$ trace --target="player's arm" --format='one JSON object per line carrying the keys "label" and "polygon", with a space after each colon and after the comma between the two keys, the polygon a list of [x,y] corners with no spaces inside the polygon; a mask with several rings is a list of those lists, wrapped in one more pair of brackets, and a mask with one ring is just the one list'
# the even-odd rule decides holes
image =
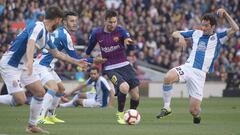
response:
{"label": "player's arm", "polygon": [[109,91],[109,100],[108,107],[112,107],[113,106],[114,98],[114,92],[111,88]]}
{"label": "player's arm", "polygon": [[66,96],[69,96],[73,93],[77,91],[81,90],[87,86],[89,84],[85,82],[84,83],[80,83],[78,86],[73,89],[66,92],[65,93]]}
{"label": "player's arm", "polygon": [[121,27],[121,32],[123,36],[124,41],[124,45],[133,45],[134,43],[134,42],[130,37],[130,36],[129,32],[125,29]]}
{"label": "player's arm", "polygon": [[227,33],[228,38],[229,37],[232,37],[238,30],[239,32],[239,28],[235,21],[233,20],[231,16],[227,13],[225,9],[221,8],[217,10],[217,14],[221,17],[225,17],[225,18],[228,22],[229,23],[231,28],[230,29]]}
{"label": "player's arm", "polygon": [[172,33],[173,38],[177,38],[179,40],[179,44],[183,46],[186,46],[186,42],[184,37],[181,33],[181,31],[176,31]]}
{"label": "player's arm", "polygon": [[93,31],[90,35],[89,39],[88,46],[85,52],[86,53],[86,57],[89,57],[92,51],[96,45],[97,43],[96,32],[94,29]]}
{"label": "player's arm", "polygon": [[53,56],[54,57],[61,60],[65,61],[69,63],[77,65],[83,68],[84,69],[86,69],[88,65],[88,63],[84,60],[77,60],[57,50],[56,46],[53,44],[51,40],[48,41],[49,48],[50,46],[49,51]]}
{"label": "player's arm", "polygon": [[26,65],[28,73],[28,75],[31,75],[32,74],[33,60],[34,51],[35,47],[35,43],[37,39],[37,37],[41,35],[42,30],[40,26],[38,25],[36,25],[30,32],[29,38],[27,43],[26,54],[26,61],[27,59]]}

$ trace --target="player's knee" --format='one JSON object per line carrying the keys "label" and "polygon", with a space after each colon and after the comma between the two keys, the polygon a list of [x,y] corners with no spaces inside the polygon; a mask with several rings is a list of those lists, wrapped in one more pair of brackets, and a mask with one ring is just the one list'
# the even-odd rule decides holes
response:
{"label": "player's knee", "polygon": [[127,94],[129,91],[129,87],[128,83],[125,82],[121,84],[120,87],[120,91],[125,94]]}
{"label": "player's knee", "polygon": [[26,100],[27,99],[22,97],[20,98],[15,98],[15,102],[14,105],[16,106],[20,106],[25,104]]}
{"label": "player's knee", "polygon": [[46,90],[44,89],[40,89],[32,94],[37,97],[44,97],[44,96],[46,92]]}
{"label": "player's knee", "polygon": [[164,83],[167,84],[171,84],[176,81],[177,81],[178,75],[177,77],[177,72],[176,74],[175,70],[171,69],[173,70],[168,71],[164,78]]}

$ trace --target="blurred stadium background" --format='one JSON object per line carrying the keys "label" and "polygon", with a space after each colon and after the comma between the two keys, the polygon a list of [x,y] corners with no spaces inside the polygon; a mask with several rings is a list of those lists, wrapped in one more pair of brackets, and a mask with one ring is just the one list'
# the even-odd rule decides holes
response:
{"label": "blurred stadium background", "polygon": [[[238,24],[240,24],[240,4],[239,0],[0,0],[0,58],[7,49],[9,44],[24,27],[29,24],[38,20],[43,20],[45,10],[48,5],[56,5],[65,10],[71,10],[76,11],[79,15],[79,30],[75,33],[71,33],[72,38],[79,55],[82,55],[87,45],[89,34],[93,27],[98,26],[103,24],[103,16],[106,9],[112,8],[117,10],[119,14],[119,24],[128,29],[132,37],[136,41],[135,50],[127,51],[129,60],[133,65],[141,82],[141,95],[151,97],[161,97],[161,83],[165,72],[173,67],[183,64],[188,56],[191,49],[190,41],[186,47],[181,46],[171,37],[171,33],[176,30],[197,29],[200,22],[199,18],[203,13],[210,12],[215,12],[218,8],[223,7],[228,11]],[[240,91],[239,87],[240,81],[240,33],[238,32],[235,36],[228,41],[221,49],[220,54],[214,64],[215,68],[214,73],[208,74],[207,81],[205,88],[205,97],[240,96]],[[66,85],[66,89],[69,89],[76,85],[79,81],[83,81],[84,75],[76,66],[59,61],[56,63],[56,70],[59,75]],[[186,91],[183,84],[177,84],[174,88],[174,97],[187,97]],[[225,20],[218,19],[218,24],[217,31],[223,31],[228,27],[224,25]],[[156,109],[161,105],[161,100],[159,100]],[[97,48],[93,55],[97,55],[98,48]],[[0,86],[3,84],[0,80]],[[239,103],[239,99],[236,101]]]}

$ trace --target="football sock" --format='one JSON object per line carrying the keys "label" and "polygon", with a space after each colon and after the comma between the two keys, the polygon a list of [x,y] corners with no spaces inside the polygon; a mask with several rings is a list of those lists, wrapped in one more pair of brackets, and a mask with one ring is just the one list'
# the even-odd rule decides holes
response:
{"label": "football sock", "polygon": [[124,110],[126,98],[126,94],[123,94],[120,90],[118,93],[118,110],[119,112],[123,112]]}
{"label": "football sock", "polygon": [[81,95],[77,94],[72,98],[72,100],[66,103],[60,104],[61,107],[74,107],[78,106],[78,103],[76,102],[79,98],[80,100],[80,96]]}
{"label": "football sock", "polygon": [[131,99],[130,102],[130,109],[135,109],[136,111],[136,107],[137,108],[139,104],[139,100],[135,100]]}
{"label": "football sock", "polygon": [[44,96],[43,100],[42,107],[40,114],[40,119],[45,117],[46,112],[52,104],[53,100],[53,99],[55,96],[56,92],[53,90],[48,90]]}
{"label": "football sock", "polygon": [[48,113],[48,117],[51,117],[55,115],[56,108],[58,107],[60,101],[62,96],[64,96],[64,94],[62,93],[56,93],[56,95],[53,99],[52,105],[49,107]]}
{"label": "football sock", "polygon": [[3,104],[14,106],[16,106],[16,102],[12,95],[1,95],[0,98],[0,103]]}
{"label": "football sock", "polygon": [[33,97],[30,104],[30,111],[29,124],[32,125],[36,125],[37,121],[37,119],[39,116],[41,109],[42,105],[43,97],[37,97],[33,96]]}
{"label": "football sock", "polygon": [[163,84],[163,93],[164,107],[166,109],[170,109],[171,99],[172,88],[172,84]]}

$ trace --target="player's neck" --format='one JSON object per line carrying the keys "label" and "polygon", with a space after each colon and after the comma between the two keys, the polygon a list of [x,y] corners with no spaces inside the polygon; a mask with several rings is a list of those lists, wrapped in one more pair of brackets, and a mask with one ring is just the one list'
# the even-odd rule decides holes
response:
{"label": "player's neck", "polygon": [[43,22],[48,32],[51,32],[52,30],[51,22],[48,20],[44,20],[44,22]]}
{"label": "player's neck", "polygon": [[104,32],[109,33],[113,32],[114,30],[113,31],[109,31],[105,25],[104,27]]}

